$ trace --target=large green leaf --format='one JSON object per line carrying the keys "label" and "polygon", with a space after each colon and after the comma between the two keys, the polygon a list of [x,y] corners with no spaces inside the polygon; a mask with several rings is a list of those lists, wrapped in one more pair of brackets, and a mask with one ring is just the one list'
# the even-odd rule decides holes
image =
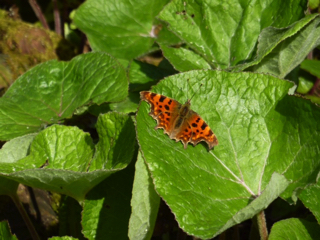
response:
{"label": "large green leaf", "polygon": [[132,192],[132,188],[134,173],[134,161],[132,161],[130,165],[125,169],[114,174],[102,182],[89,192],[83,203],[82,219],[83,233],[87,239],[107,239],[128,240],[128,226],[131,210],[130,203]]}
{"label": "large green leaf", "polygon": [[[243,1],[235,0],[230,1],[208,0],[199,1],[191,0],[174,0],[165,7],[163,11],[159,15],[161,19],[169,24],[169,29],[179,36],[186,44],[203,58],[208,64],[214,68],[223,69],[231,67],[243,62],[250,60],[255,52],[256,44],[261,30],[269,26],[278,27],[285,27],[302,18],[306,9],[307,0],[293,0],[284,2],[280,0],[266,1],[251,1],[247,0]],[[185,59],[189,62],[193,59]],[[174,66],[173,59],[170,59]]]}
{"label": "large green leaf", "polygon": [[125,70],[114,58],[107,54],[103,53],[89,53],[77,57],[69,62],[59,62],[55,60],[40,64],[33,68],[17,79],[0,100],[0,140],[8,140],[29,133],[37,132],[48,125],[61,122],[62,120],[71,116],[77,108],[90,103],[117,102],[122,100],[127,96],[128,88],[128,83]]}
{"label": "large green leaf", "polygon": [[106,1],[102,0],[89,0],[80,6],[75,15],[74,20],[75,25],[86,34],[93,50],[97,51],[105,51],[118,58],[129,59],[135,58],[144,53],[151,47],[155,39],[152,33],[152,27],[154,19],[162,9],[164,5],[168,3],[168,0],[148,1],[142,1],[136,0],[132,1],[124,0],[110,0]]}
{"label": "large green leaf", "polygon": [[84,199],[87,192],[104,179],[113,173],[122,169],[128,165],[132,158],[135,142],[134,126],[132,120],[127,115],[116,113],[111,113],[99,116],[97,127],[100,140],[96,147],[96,156],[93,161],[94,146],[88,133],[84,133],[79,128],[54,125],[46,129],[37,135],[31,145],[29,155],[21,159],[17,159],[13,162],[6,162],[5,160],[0,163],[1,175],[5,177],[25,184],[32,187],[41,188],[70,196],[79,201]]}
{"label": "large green leaf", "polygon": [[136,168],[131,202],[132,211],[129,223],[129,230],[128,235],[131,240],[146,240],[151,239],[157,215],[160,202],[160,198],[157,194],[154,189],[154,185],[151,178],[146,165],[140,152],[136,163]]}
{"label": "large green leaf", "polygon": [[[141,103],[137,116],[137,136],[144,157],[152,174],[157,191],[173,211],[181,227],[188,233],[203,238],[209,238],[216,235],[239,211],[247,207],[267,186],[273,173],[277,172],[283,175],[292,182],[282,196],[289,199],[295,187],[303,186],[314,180],[320,168],[320,154],[318,146],[320,139],[320,127],[315,127],[320,115],[319,108],[308,101],[287,95],[288,91],[294,84],[267,75],[248,73],[229,73],[217,71],[192,71],[172,76],[162,81],[154,87],[152,91],[171,97],[182,103],[186,102],[187,98],[194,95],[191,101],[191,108],[203,118],[215,133],[219,141],[219,145],[209,152],[206,143],[184,149],[181,142],[177,143],[164,134],[162,130],[154,130],[156,123],[148,114],[150,107],[145,101]],[[255,206],[256,212],[266,206],[266,201],[260,201],[259,207]],[[237,223],[245,220],[248,215],[244,213],[241,218],[237,217]],[[193,210],[196,205],[197,211]]]}
{"label": "large green leaf", "polygon": [[294,240],[314,240],[319,239],[320,231],[320,227],[317,223],[304,220],[303,219],[291,218],[292,219],[288,219],[280,221],[274,224],[272,227],[270,235],[268,239],[271,240],[287,239]]}

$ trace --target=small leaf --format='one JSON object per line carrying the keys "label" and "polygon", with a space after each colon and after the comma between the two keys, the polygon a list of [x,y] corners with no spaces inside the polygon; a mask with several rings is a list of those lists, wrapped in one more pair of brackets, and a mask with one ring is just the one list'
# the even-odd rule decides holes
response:
{"label": "small leaf", "polygon": [[[13,139],[10,141],[5,143],[2,147],[0,151],[0,162],[5,162],[7,163],[14,162],[22,158],[27,156],[29,149],[31,143],[37,134],[30,134],[24,136]],[[16,150],[19,149],[19,151]]]}
{"label": "small leaf", "polygon": [[318,8],[320,4],[320,1],[318,0],[309,0],[308,3],[309,8],[312,10]]}
{"label": "small leaf", "polygon": [[175,68],[177,70],[181,72],[190,71],[188,70],[205,69],[210,69],[211,67],[201,56],[194,52],[188,49],[180,47],[181,48],[170,48],[164,45],[160,45],[162,51],[164,56],[170,61]]}
{"label": "small leaf", "polygon": [[17,240],[17,237],[11,233],[9,226],[7,221],[3,221],[1,222],[0,223],[0,239],[11,240]]}
{"label": "small leaf", "polygon": [[94,171],[100,169],[121,169],[126,167],[130,162],[133,154],[135,143],[135,136],[134,127],[133,123],[131,119],[128,115],[120,113],[113,112],[99,116],[96,126],[100,139],[99,143],[96,146],[96,152],[93,160],[90,166],[89,171]]}
{"label": "small leaf", "polygon": [[303,94],[307,94],[312,88],[314,84],[314,82],[310,81],[307,77],[303,76],[301,76],[297,79],[299,80],[299,84],[297,90],[295,90],[299,93]]}
{"label": "small leaf", "polygon": [[138,159],[136,163],[136,168],[134,182],[133,186],[131,203],[132,211],[129,223],[129,231],[128,235],[130,240],[146,240],[151,239],[157,215],[160,202],[160,198],[156,192],[155,192],[153,183],[148,171],[147,167],[140,153],[138,155]]}
{"label": "small leaf", "polygon": [[136,112],[140,99],[139,93],[135,92],[129,92],[129,93],[128,97],[124,100],[120,102],[115,103],[111,103],[107,105],[110,110],[112,111],[124,113],[128,113],[127,114]]}
{"label": "small leaf", "polygon": [[78,238],[76,238],[68,236],[59,237],[55,236],[57,237],[52,237],[48,239],[51,240],[78,240]]}
{"label": "small leaf", "polygon": [[151,46],[154,42],[155,38],[151,35],[154,19],[169,0],[153,1],[140,1],[136,0],[132,1],[124,0],[111,0],[107,1],[101,0],[88,0],[80,6],[77,10],[73,20],[76,26],[85,33],[89,40],[91,48],[96,51],[105,51],[118,58],[121,58],[129,60],[145,53]]}
{"label": "small leaf", "polygon": [[299,194],[299,198],[303,203],[313,214],[316,218],[319,224],[320,222],[320,211],[319,207],[320,197],[320,181],[319,181],[316,183],[308,186]]}
{"label": "small leaf", "polygon": [[[13,163],[20,159],[25,157],[28,153],[30,145],[36,135],[37,134],[31,134],[27,135],[24,135],[26,136],[16,138],[8,142],[3,145],[0,151],[0,162],[3,163]],[[9,196],[15,195],[18,187],[18,182],[11,180],[1,176],[0,179],[0,195],[11,195]],[[16,150],[19,149],[19,151]]]}
{"label": "small leaf", "polygon": [[[316,47],[320,44],[320,27],[319,25],[320,21],[319,17],[312,19],[307,25],[305,20],[309,20],[311,18],[316,15],[308,15],[306,18],[300,21],[296,24],[291,26],[285,30],[270,28],[264,30],[261,34],[260,42],[261,46],[259,44],[258,49],[262,49],[265,50],[266,45],[277,42],[273,40],[274,38],[285,33],[278,41],[279,43],[272,51],[272,52],[265,56],[261,62],[257,65],[251,69],[256,72],[266,73],[270,73],[281,78],[283,78],[291,71],[302,62],[305,57]],[[297,28],[301,28],[302,29],[293,36],[286,38],[292,30],[296,31]]]}
{"label": "small leaf", "polygon": [[307,59],[302,62],[300,67],[311,74],[317,77],[318,78],[320,78],[320,61],[316,60],[311,60]]}
{"label": "small leaf", "polygon": [[320,227],[317,223],[311,222],[306,221],[306,220],[294,218],[290,218],[292,219],[288,219],[276,222],[272,227],[271,232],[268,239],[271,240],[286,239],[295,240],[299,240],[301,239],[306,240],[311,240],[318,239],[320,234]]}
{"label": "small leaf", "polygon": [[8,140],[18,136],[39,131],[48,125],[59,122],[65,118],[72,116],[76,109],[91,102],[99,104],[106,102],[115,102],[123,100],[126,96],[128,91],[128,83],[125,71],[122,66],[114,59],[107,54],[99,53],[88,53],[77,57],[67,63],[53,60],[36,66],[17,79],[0,100],[0,140]]}
{"label": "small leaf", "polygon": [[164,67],[160,64],[156,66],[146,63],[135,60],[131,62],[129,70],[130,86],[130,91],[138,91],[150,89],[151,86],[156,84],[159,80],[163,78],[176,73],[173,69],[169,69]]}

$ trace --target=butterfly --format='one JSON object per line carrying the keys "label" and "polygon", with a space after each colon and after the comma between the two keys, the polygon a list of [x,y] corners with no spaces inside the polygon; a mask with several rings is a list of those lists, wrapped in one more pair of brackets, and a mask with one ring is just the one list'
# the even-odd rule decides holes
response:
{"label": "butterfly", "polygon": [[164,129],[164,133],[168,135],[172,139],[176,140],[176,142],[181,141],[186,149],[189,142],[191,142],[194,146],[201,141],[205,141],[208,145],[210,151],[214,146],[218,145],[218,140],[213,132],[207,124],[197,113],[190,109],[190,99],[184,105],[175,100],[171,98],[158,94],[147,91],[141,91],[140,94],[141,99],[149,103],[151,107],[150,115],[157,121],[157,125],[155,129],[161,128]]}

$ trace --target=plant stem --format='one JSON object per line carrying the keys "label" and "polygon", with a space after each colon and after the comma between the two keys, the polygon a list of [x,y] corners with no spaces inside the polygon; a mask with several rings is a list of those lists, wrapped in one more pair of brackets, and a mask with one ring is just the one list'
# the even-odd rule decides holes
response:
{"label": "plant stem", "polygon": [[55,31],[58,35],[62,35],[61,22],[60,14],[59,9],[57,4],[57,0],[52,0],[53,6],[55,27]]}
{"label": "plant stem", "polygon": [[10,195],[10,196],[13,201],[15,205],[19,211],[25,223],[29,230],[31,236],[33,240],[40,240],[40,238],[34,227],[34,226],[31,221],[21,202],[16,194],[12,195]]}
{"label": "plant stem", "polygon": [[29,0],[29,4],[30,4],[37,17],[38,18],[45,29],[49,29],[48,23],[47,22],[43,14],[41,9],[36,0]]}
{"label": "plant stem", "polygon": [[257,223],[259,231],[260,237],[261,240],[268,240],[268,232],[266,222],[264,211],[262,211],[256,215]]}

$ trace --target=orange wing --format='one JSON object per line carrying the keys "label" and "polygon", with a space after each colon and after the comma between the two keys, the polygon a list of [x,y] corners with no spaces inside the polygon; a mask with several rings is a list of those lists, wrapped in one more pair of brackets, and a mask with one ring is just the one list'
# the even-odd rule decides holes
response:
{"label": "orange wing", "polygon": [[177,139],[181,140],[183,142],[185,149],[187,146],[188,142],[191,142],[194,146],[200,142],[200,141],[204,141],[208,144],[209,148],[209,150],[213,148],[214,146],[218,145],[218,141],[215,135],[205,121],[195,112],[191,110],[190,110],[188,114],[187,118],[185,122],[181,127],[179,132],[177,135]]}
{"label": "orange wing", "polygon": [[194,146],[201,141],[205,141],[209,146],[209,150],[218,145],[218,141],[215,135],[210,128],[200,116],[189,108],[190,104],[188,100],[185,105],[183,105],[173,99],[166,97],[162,95],[146,91],[140,92],[141,99],[148,102],[151,106],[151,110],[149,114],[157,121],[157,126],[154,128],[163,128],[165,133],[168,134],[171,139],[175,139],[177,141],[181,140],[186,149],[188,144],[190,141]]}
{"label": "orange wing", "polygon": [[140,94],[141,99],[148,102],[151,106],[151,110],[149,114],[157,121],[157,126],[155,127],[156,129],[161,128],[163,128],[165,133],[169,135],[169,137],[173,127],[173,122],[174,120],[177,116],[181,107],[181,104],[177,101],[168,97],[162,96],[164,95],[154,93],[147,91],[141,91]]}

